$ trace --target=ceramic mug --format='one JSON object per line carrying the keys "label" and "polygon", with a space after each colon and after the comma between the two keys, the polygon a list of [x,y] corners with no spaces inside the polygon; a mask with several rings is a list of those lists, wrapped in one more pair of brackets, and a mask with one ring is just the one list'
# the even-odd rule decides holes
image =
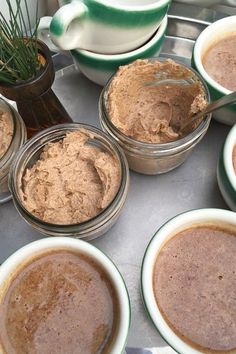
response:
{"label": "ceramic mug", "polygon": [[[122,353],[126,342],[131,320],[131,311],[129,297],[124,280],[113,262],[101,251],[94,246],[86,242],[68,237],[51,237],[35,241],[19,249],[6,260],[0,267],[0,306],[9,287],[14,277],[22,271],[26,265],[33,262],[39,256],[52,251],[61,250],[65,250],[84,255],[103,268],[111,280],[118,300],[119,309],[114,320],[118,321],[116,330],[109,353],[112,354],[118,354]],[[5,353],[0,334],[0,354]],[[45,304],[47,304],[47,299],[45,299]]]}
{"label": "ceramic mug", "polygon": [[158,29],[154,35],[145,44],[134,50],[125,53],[115,54],[104,54],[94,53],[90,51],[76,49],[71,51],[72,56],[75,64],[78,69],[89,79],[94,82],[100,85],[104,86],[112,75],[114,74],[120,65],[124,65],[129,63],[137,59],[141,58],[145,58],[154,56],[158,56],[161,50],[164,39],[164,37],[167,27],[167,15],[166,15]]}
{"label": "ceramic mug", "polygon": [[217,180],[219,188],[224,199],[227,204],[232,211],[236,212],[236,174],[234,166],[236,155],[235,157],[236,135],[236,123],[231,129],[226,138],[219,155],[217,169]]}
{"label": "ceramic mug", "polygon": [[[222,97],[231,93],[232,91],[224,87],[214,80],[208,73],[205,69],[203,65],[203,59],[205,54],[209,48],[220,40],[236,34],[236,16],[229,16],[214,22],[203,30],[196,40],[193,50],[192,59],[192,65],[199,73],[203,78],[207,84],[210,92],[211,99],[216,100]],[[232,125],[236,124],[236,103],[232,104],[217,110],[213,113],[213,117],[218,121],[225,124]]]}
{"label": "ceramic mug", "polygon": [[41,19],[39,26],[39,37],[42,38],[44,30],[49,31],[51,39],[59,49],[68,50],[79,48],[99,53],[108,54],[114,54],[123,53],[134,49],[142,45],[154,34],[168,10],[171,0],[75,0],[61,0],[59,10],[55,13],[53,17],[45,17]]}
{"label": "ceramic mug", "polygon": [[[210,209],[199,209],[185,212],[176,216],[163,225],[154,235],[146,249],[142,263],[141,274],[141,290],[146,311],[149,315],[155,327],[166,342],[179,354],[188,354],[219,353],[226,354],[226,351],[219,351],[202,348],[193,347],[190,343],[190,341],[184,340],[184,335],[179,334],[170,325],[170,323],[162,313],[156,300],[153,288],[153,282],[154,268],[158,254],[167,241],[179,233],[194,226],[210,225],[215,226],[221,225],[222,228],[228,229],[236,231],[236,220],[234,212],[226,210],[209,208]],[[231,354],[235,353],[235,349],[231,350],[228,350],[227,353]],[[199,290],[192,294],[196,297],[199,296]],[[186,314],[188,311],[188,304],[186,304]],[[216,315],[212,309],[212,317]],[[178,310],[178,305],[176,305],[176,314]],[[190,287],[189,283],[186,282],[186,286]],[[213,266],[212,273],[214,273],[214,268]],[[232,308],[232,314],[234,311],[233,306]],[[222,307],[225,305],[222,301]],[[204,329],[202,327],[202,334]]]}

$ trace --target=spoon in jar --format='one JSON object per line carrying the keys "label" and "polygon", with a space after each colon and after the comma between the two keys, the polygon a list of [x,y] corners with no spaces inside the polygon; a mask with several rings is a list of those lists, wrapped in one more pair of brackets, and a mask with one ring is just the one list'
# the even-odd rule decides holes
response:
{"label": "spoon in jar", "polygon": [[[181,124],[178,131],[182,131],[181,132],[183,136],[186,131],[188,131],[194,124],[196,128],[201,122],[206,114],[210,113],[229,104],[236,102],[236,91],[224,96],[219,99],[208,104],[204,109],[197,113],[190,116],[188,120]],[[172,84],[183,86],[190,86],[195,83],[196,83],[196,79],[192,77],[174,77],[170,78],[165,70],[160,70],[156,75],[156,80],[146,83],[145,86],[158,86]]]}
{"label": "spoon in jar", "polygon": [[197,123],[197,125],[200,124],[200,123],[205,115],[225,106],[232,103],[236,102],[236,91],[224,96],[217,100],[212,102],[205,107],[204,109],[190,117],[187,121],[182,124],[180,128],[181,131],[186,131],[189,126],[190,128],[193,124]]}

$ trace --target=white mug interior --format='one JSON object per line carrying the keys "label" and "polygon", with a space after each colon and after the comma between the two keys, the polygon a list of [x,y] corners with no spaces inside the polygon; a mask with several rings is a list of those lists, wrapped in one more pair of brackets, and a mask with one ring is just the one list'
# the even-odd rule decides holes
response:
{"label": "white mug interior", "polygon": [[144,303],[147,310],[156,328],[167,343],[180,354],[202,354],[203,352],[191,346],[182,340],[180,338],[171,328],[167,323],[161,313],[156,302],[153,287],[153,272],[157,256],[164,244],[174,236],[187,228],[210,223],[219,225],[219,224],[231,227],[233,226],[236,231],[236,222],[235,213],[231,211],[220,209],[199,209],[197,210],[193,210],[179,215],[170,220],[158,230],[150,242],[146,250],[143,260],[141,275],[141,286]]}
{"label": "white mug interior", "polygon": [[[117,335],[114,341],[111,354],[120,354],[124,347],[126,340],[130,324],[130,306],[128,293],[123,279],[117,268],[107,256],[94,246],[84,241],[79,240],[67,237],[51,237],[43,239],[31,243],[23,247],[10,256],[0,267],[0,304],[12,279],[17,272],[24,267],[25,264],[38,255],[43,254],[50,250],[64,249],[65,250],[72,250],[75,252],[82,253],[92,258],[102,266],[111,278],[113,282],[120,306],[120,316],[119,327],[117,331]],[[0,346],[0,353],[1,349],[1,343]]]}

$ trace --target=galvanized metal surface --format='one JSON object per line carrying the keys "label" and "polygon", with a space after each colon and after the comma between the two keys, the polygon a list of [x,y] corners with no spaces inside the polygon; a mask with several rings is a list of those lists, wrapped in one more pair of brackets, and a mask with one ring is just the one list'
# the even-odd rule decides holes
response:
{"label": "galvanized metal surface", "polygon": [[[106,253],[115,263],[121,272],[126,282],[130,296],[132,309],[132,323],[128,339],[128,346],[135,347],[157,347],[167,345],[157,332],[144,310],[140,293],[140,275],[142,258],[147,245],[156,230],[164,223],[175,215],[190,209],[210,207],[227,208],[218,189],[216,177],[216,166],[221,146],[230,128],[224,125],[212,121],[209,131],[185,163],[174,171],[158,176],[146,176],[131,172],[131,182],[127,201],[122,214],[116,225],[106,234],[92,243]],[[56,55],[54,59],[56,67],[59,71],[53,88],[72,117],[75,121],[92,124],[99,127],[98,114],[98,99],[102,88],[87,80],[81,73],[76,72],[69,55]],[[192,6],[173,4],[169,13],[168,33],[161,53],[180,58],[189,64],[194,42],[200,32],[206,25],[223,16],[213,11]],[[0,207],[0,264],[15,250],[30,242],[44,237],[30,228],[20,217],[14,207],[12,201]]]}

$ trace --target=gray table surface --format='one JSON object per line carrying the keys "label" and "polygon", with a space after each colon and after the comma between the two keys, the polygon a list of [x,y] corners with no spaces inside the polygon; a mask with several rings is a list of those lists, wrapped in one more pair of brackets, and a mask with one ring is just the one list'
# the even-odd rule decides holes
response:
{"label": "gray table surface", "polygon": [[[115,226],[103,236],[91,242],[94,245],[106,253],[115,263],[121,272],[127,285],[130,296],[132,309],[132,322],[128,338],[128,345],[136,347],[154,347],[166,345],[150,321],[144,309],[140,293],[140,272],[142,259],[146,246],[157,229],[169,219],[179,213],[196,208],[228,208],[223,200],[217,185],[216,172],[217,161],[222,144],[230,128],[212,120],[207,134],[182,166],[166,174],[155,176],[147,176],[131,172],[131,177],[129,193],[124,209]],[[99,127],[97,106],[101,88],[88,80],[80,72],[75,72],[73,68],[62,75],[60,73],[53,86],[54,90],[72,117],[74,121],[86,123]],[[42,238],[43,236],[34,230],[23,221],[10,201],[0,207],[0,263],[20,247],[32,241]],[[192,44],[191,43],[185,56],[189,57]],[[170,42],[165,42],[164,49],[170,46]]]}

